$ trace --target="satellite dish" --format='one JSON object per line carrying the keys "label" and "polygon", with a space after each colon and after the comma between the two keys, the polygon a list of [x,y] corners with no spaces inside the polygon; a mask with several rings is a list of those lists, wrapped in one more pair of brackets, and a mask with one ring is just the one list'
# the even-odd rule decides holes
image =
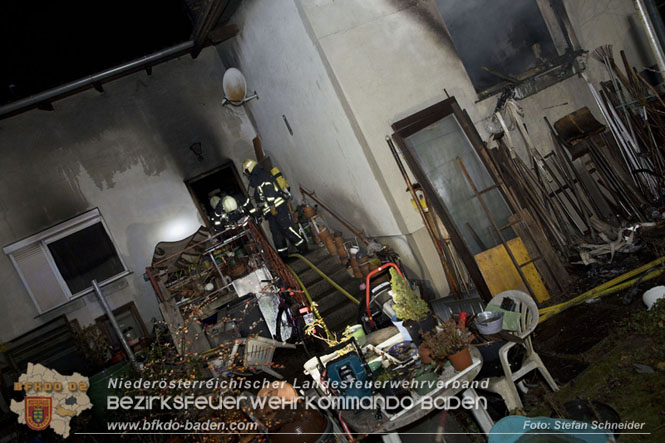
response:
{"label": "satellite dish", "polygon": [[245,78],[241,71],[236,68],[230,68],[225,71],[223,78],[223,89],[225,97],[222,103],[224,105],[229,104],[229,103],[235,106],[239,106],[248,101],[254,98],[259,98],[255,91],[254,95],[249,97],[246,96],[247,91],[247,87]]}

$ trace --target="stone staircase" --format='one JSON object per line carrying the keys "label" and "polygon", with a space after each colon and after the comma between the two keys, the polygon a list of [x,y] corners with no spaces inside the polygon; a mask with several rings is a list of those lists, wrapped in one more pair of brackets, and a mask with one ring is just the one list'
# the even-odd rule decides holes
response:
{"label": "stone staircase", "polygon": [[[288,263],[298,275],[308,291],[313,301],[317,303],[319,312],[331,332],[341,334],[347,325],[356,324],[357,320],[358,306],[336,289],[327,281],[320,276],[305,263],[298,259],[292,259]],[[326,248],[310,243],[310,251],[304,256],[324,273],[350,294],[360,300],[363,294],[359,288],[362,281],[349,275],[337,256],[331,256]]]}

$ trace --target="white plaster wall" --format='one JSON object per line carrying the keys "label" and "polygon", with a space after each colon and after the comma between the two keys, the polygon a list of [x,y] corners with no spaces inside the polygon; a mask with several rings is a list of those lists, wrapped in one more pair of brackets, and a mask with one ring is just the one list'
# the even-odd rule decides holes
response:
{"label": "white plaster wall", "polygon": [[[486,138],[485,120],[494,109],[496,97],[476,104],[477,97],[466,72],[446,32],[440,15],[430,0],[413,1],[403,0],[298,0],[326,62],[331,68],[333,79],[340,86],[341,100],[347,103],[368,145],[368,157],[376,175],[381,176],[391,194],[387,196],[397,217],[401,217],[405,223],[404,233],[420,233],[413,236],[422,259],[430,274],[443,280],[439,262],[432,244],[426,235],[420,217],[410,204],[403,180],[384,140],[385,135],[392,133],[390,125],[400,119],[446,98],[445,90],[466,109],[481,135]],[[602,44],[612,44],[617,58],[619,49],[625,49],[629,59],[639,67],[651,64],[649,55],[641,38],[632,3],[628,1],[567,0],[566,5],[581,44],[586,49],[592,50]],[[542,116],[554,121],[569,112],[586,105],[600,118],[585,83],[579,77],[573,77],[520,102],[526,112],[525,122],[535,142],[543,152],[551,151],[550,136]],[[589,76],[595,83],[607,79],[604,67],[594,60],[588,60]],[[563,103],[568,104],[548,109],[544,108]]]}
{"label": "white plaster wall", "polygon": [[[381,242],[390,245],[399,253],[406,269],[416,276],[430,280],[443,292],[447,288],[442,271],[426,263],[428,259],[423,257],[411,232],[406,228],[400,214],[394,211],[391,193],[370,152],[364,133],[358,125],[322,53],[314,34],[297,1],[291,0],[262,1],[258,0],[245,0],[231,20],[241,28],[240,35],[218,47],[224,66],[236,66],[245,74],[250,92],[256,90],[260,98],[244,104],[262,139],[264,150],[283,171],[291,186],[293,194],[299,199],[299,185],[316,192],[319,197],[355,226]],[[328,220],[334,229],[347,231],[329,215]],[[284,114],[294,132],[290,135],[283,120]]]}
{"label": "white plaster wall", "polygon": [[[233,20],[241,29],[241,33],[228,43],[219,46],[219,50],[225,64],[238,67],[246,77],[250,92],[256,90],[260,98],[245,104],[255,123],[265,150],[275,164],[281,168],[292,188],[292,193],[299,197],[298,185],[315,190],[319,196],[351,221],[373,235],[390,235],[399,233],[394,219],[364,155],[362,148],[338,98],[320,57],[305,28],[293,0],[263,1],[248,0],[242,3]],[[294,132],[290,135],[283,120],[284,114]]]}
{"label": "white plaster wall", "polygon": [[[243,110],[223,108],[220,104],[222,96],[221,79],[224,70],[214,48],[207,48],[195,60],[185,56],[154,67],[152,77],[140,72],[104,85],[105,92],[87,91],[54,103],[54,113],[35,110],[0,121],[0,243],[4,246],[95,207],[100,209],[118,249],[132,275],[104,289],[112,309],[134,300],[148,329],[152,318],[161,318],[152,287],[142,279],[157,241],[182,239],[196,230],[202,221],[182,180],[218,166],[226,157],[226,153],[239,158],[252,151],[251,140],[256,133]],[[93,294],[35,320],[37,312],[7,256],[0,254],[0,279],[3,283],[0,314],[0,342],[9,340],[59,315],[66,314],[69,320],[77,319],[84,326],[103,314]],[[193,142],[202,142],[204,160],[200,163],[188,149]]]}
{"label": "white plaster wall", "polygon": [[[417,251],[412,251],[412,240],[404,236],[405,230],[400,218],[396,217],[388,199],[390,193],[367,152],[367,145],[345,102],[340,99],[339,93],[306,21],[293,0],[264,1],[248,0],[243,3],[232,19],[242,30],[234,39],[218,47],[224,65],[237,67],[245,74],[250,92],[256,90],[260,100],[252,100],[245,105],[262,139],[264,150],[283,171],[291,185],[293,194],[299,199],[299,185],[316,191],[317,195],[358,228],[395,248],[401,255],[406,267],[427,278],[433,278],[423,270]],[[327,219],[335,229],[345,230],[331,216]],[[283,120],[284,114],[294,132],[290,135]]]}

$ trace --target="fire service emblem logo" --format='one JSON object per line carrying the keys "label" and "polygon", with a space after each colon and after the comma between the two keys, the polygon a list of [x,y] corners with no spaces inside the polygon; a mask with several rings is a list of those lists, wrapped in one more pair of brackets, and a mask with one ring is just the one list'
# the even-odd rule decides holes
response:
{"label": "fire service emblem logo", "polygon": [[25,397],[25,420],[28,427],[34,430],[39,431],[46,429],[50,424],[52,416],[52,397]]}

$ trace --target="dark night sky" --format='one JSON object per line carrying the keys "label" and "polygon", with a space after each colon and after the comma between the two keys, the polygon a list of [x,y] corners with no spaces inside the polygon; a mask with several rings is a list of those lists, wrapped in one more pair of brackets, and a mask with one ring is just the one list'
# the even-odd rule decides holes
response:
{"label": "dark night sky", "polygon": [[[103,2],[74,0],[29,2],[24,0],[2,0],[0,4],[0,52],[4,60],[0,66],[0,105],[7,103],[103,70],[187,40],[192,28],[182,0],[115,0]],[[10,84],[15,85],[15,95],[10,94]]]}

